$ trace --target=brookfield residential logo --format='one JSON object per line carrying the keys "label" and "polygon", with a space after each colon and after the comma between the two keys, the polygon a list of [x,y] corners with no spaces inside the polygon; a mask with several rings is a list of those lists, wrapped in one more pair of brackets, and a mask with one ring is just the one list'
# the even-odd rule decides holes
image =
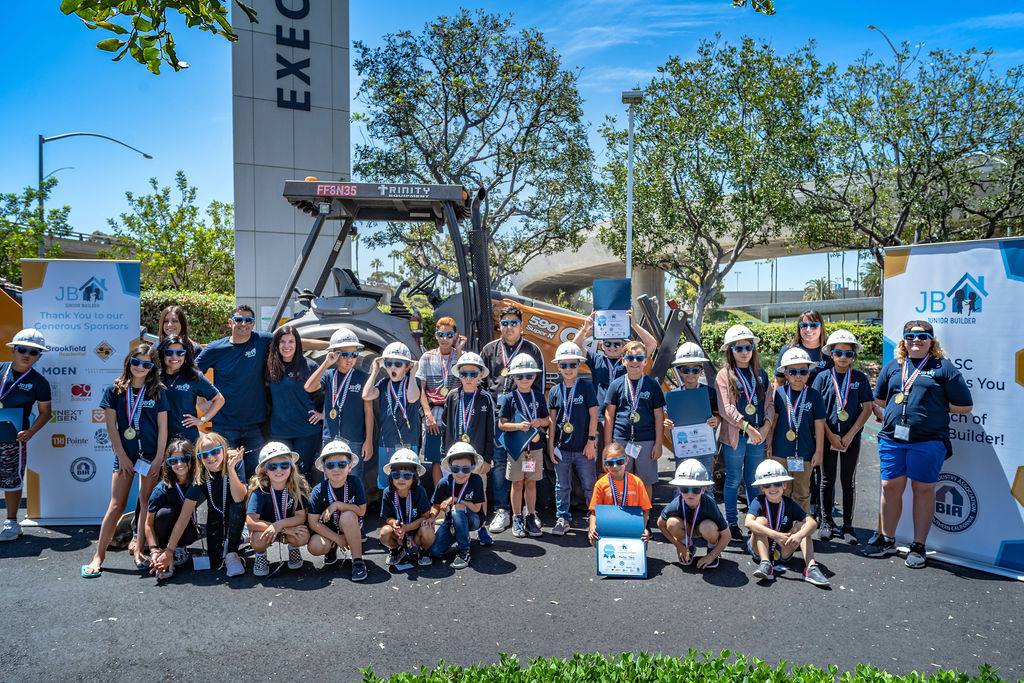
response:
{"label": "brookfield residential logo", "polygon": [[67,344],[65,345],[50,345],[49,350],[50,353],[56,353],[63,357],[80,357],[85,355],[88,348],[84,345]]}
{"label": "brookfield residential logo", "polygon": [[978,499],[973,489],[967,480],[957,475],[945,472],[940,474],[935,491],[935,512],[933,516],[933,524],[944,531],[954,533],[965,531],[976,521],[978,512]]}

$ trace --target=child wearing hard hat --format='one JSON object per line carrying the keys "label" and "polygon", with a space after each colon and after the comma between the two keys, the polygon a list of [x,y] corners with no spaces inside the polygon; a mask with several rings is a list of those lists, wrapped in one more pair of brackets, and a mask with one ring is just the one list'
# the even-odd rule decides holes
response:
{"label": "child wearing hard hat", "polygon": [[765,460],[757,467],[754,485],[763,492],[749,503],[745,524],[751,535],[748,541],[748,549],[758,566],[753,575],[757,578],[766,581],[773,581],[776,576],[785,572],[784,563],[800,548],[805,563],[804,580],[817,586],[828,587],[830,583],[814,559],[812,534],[817,527],[815,520],[810,516],[791,498],[783,494],[783,487],[793,480],[783,465],[773,460]]}
{"label": "child wearing hard hat", "polygon": [[[377,486],[381,490],[388,488],[389,484],[384,468],[393,453],[403,448],[418,452],[420,437],[419,385],[411,379],[415,372],[416,362],[412,360],[409,348],[401,342],[394,342],[386,346],[381,356],[375,359],[368,379],[364,386],[363,400],[375,402],[375,412],[380,418],[379,440],[377,448],[378,466]],[[386,370],[385,376],[377,381],[378,375],[382,367]]]}
{"label": "child wearing hard hat", "polygon": [[432,561],[428,553],[435,540],[435,532],[430,501],[419,480],[426,472],[415,452],[406,448],[400,448],[394,452],[383,469],[390,483],[382,493],[380,517],[382,521],[379,537],[381,544],[390,550],[386,563],[389,567],[397,567],[405,561],[423,566],[431,565]]}
{"label": "child wearing hard hat", "polygon": [[437,530],[435,540],[430,550],[432,558],[441,559],[454,543],[457,547],[457,553],[451,564],[452,569],[462,569],[468,567],[470,562],[470,533],[480,528],[483,520],[484,486],[481,476],[475,472],[483,462],[471,444],[459,441],[453,444],[441,462],[441,468],[445,475],[437,483],[433,493],[431,514],[435,517],[442,511],[445,518]]}
{"label": "child wearing hard hat", "polygon": [[[707,421],[707,425],[713,429],[717,428],[720,422],[718,401],[716,388],[710,384],[701,385],[699,381],[703,373],[703,364],[708,361],[699,345],[692,342],[686,342],[677,349],[675,358],[672,364],[678,387],[672,391],[694,391],[706,393],[711,416]],[[713,459],[714,453],[709,453],[696,458],[705,468],[710,473],[713,469]],[[669,430],[673,429],[675,425],[673,421],[666,417],[664,424],[665,428]],[[677,465],[682,460],[677,459]],[[713,488],[711,494],[713,499]]]}
{"label": "child wearing hard hat", "polygon": [[[662,533],[675,547],[679,560],[683,566],[689,566],[695,562],[698,569],[712,569],[718,567],[720,554],[731,541],[731,533],[722,514],[714,500],[705,493],[707,487],[713,485],[713,481],[704,465],[696,459],[686,459],[680,463],[670,484],[677,486],[678,494],[662,511],[657,523]],[[695,542],[699,537],[707,544],[708,550],[701,558],[695,559]]]}
{"label": "child wearing hard hat", "polygon": [[352,560],[351,580],[356,582],[364,580],[367,576],[366,566],[362,558],[361,528],[367,505],[362,479],[351,473],[360,460],[348,444],[338,439],[325,445],[315,463],[315,467],[325,474],[325,479],[312,489],[307,516],[307,524],[313,534],[308,544],[308,550],[313,556],[324,556],[324,566],[330,566],[338,561],[338,549],[348,549]]}

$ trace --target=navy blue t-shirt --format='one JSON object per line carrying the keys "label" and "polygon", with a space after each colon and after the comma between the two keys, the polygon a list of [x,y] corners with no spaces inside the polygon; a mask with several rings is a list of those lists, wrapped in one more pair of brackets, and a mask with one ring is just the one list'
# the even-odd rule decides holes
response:
{"label": "navy blue t-shirt", "polygon": [[[200,484],[194,483],[190,485],[185,493],[187,498],[193,501],[198,505],[205,500],[213,508],[208,508],[207,515],[223,513],[225,506],[233,504],[234,500],[231,494],[229,477],[219,473],[211,473],[206,481]],[[244,470],[244,461],[239,461],[236,466],[236,472],[241,482],[245,483]],[[212,493],[212,501],[210,497]]]}
{"label": "navy blue t-shirt", "polygon": [[152,461],[156,454],[158,434],[158,414],[169,410],[164,390],[160,389],[155,399],[144,397],[136,415],[137,424],[135,439],[128,440],[123,432],[130,426],[128,419],[127,391],[115,395],[114,385],[108,385],[104,390],[100,403],[100,408],[109,408],[114,410],[120,439],[126,455],[134,462],[141,455],[148,461]]}
{"label": "navy blue t-shirt", "polygon": [[[705,493],[701,495],[696,512],[696,521],[693,520],[693,509],[687,507],[685,521],[687,528],[693,523],[693,535],[698,536],[697,528],[703,520],[708,519],[714,522],[719,531],[725,530],[728,526],[722,513],[713,499]],[[677,494],[662,510],[660,517],[667,520],[671,517],[684,518],[682,509],[685,503],[681,495]]]}
{"label": "navy blue t-shirt", "polygon": [[[591,380],[595,386],[598,405],[604,405],[607,391],[612,381],[626,374],[626,369],[621,357],[613,360],[600,351],[586,350],[586,363],[591,372]],[[603,416],[599,413],[599,419],[603,422]]]}
{"label": "navy blue t-shirt", "polygon": [[304,367],[287,371],[278,382],[270,382],[271,408],[270,431],[271,438],[297,438],[318,435],[322,430],[321,424],[309,424],[310,411],[317,411],[317,406],[314,400],[314,395],[305,391],[304,386],[305,380],[317,369],[317,363],[308,359],[301,359]]}
{"label": "navy blue t-shirt", "polygon": [[[5,394],[2,400],[3,407],[0,411],[0,422],[8,418],[18,421],[13,424],[15,432],[22,431],[30,426],[29,419],[35,402],[46,402],[51,401],[51,389],[47,380],[33,368],[29,369],[27,374],[23,378],[21,373],[14,370],[11,362],[0,363],[0,379],[4,378],[4,373],[7,372],[6,380],[0,388],[0,394]],[[20,412],[20,418],[14,411]]]}
{"label": "navy blue t-shirt", "polygon": [[462,492],[461,501],[476,504],[484,502],[484,489],[482,477],[474,472],[470,474],[463,493],[463,485],[454,482],[454,475],[449,473],[438,482],[433,492],[432,503],[439,504],[453,495],[453,489],[456,495]]}
{"label": "navy blue t-shirt", "polygon": [[[366,439],[364,402],[361,396],[368,374],[353,367],[348,373],[342,374],[334,367],[325,371],[321,377],[320,384],[324,394],[324,414],[323,433],[325,441],[340,439],[350,443],[363,443]],[[335,388],[338,392],[337,402],[333,399]],[[349,384],[345,388],[344,381],[350,375]],[[332,410],[336,412],[336,418],[329,417]]]}
{"label": "navy blue t-shirt", "polygon": [[186,414],[196,416],[196,406],[197,398],[213,399],[219,392],[215,386],[204,376],[197,374],[190,380],[181,379],[180,372],[173,375],[163,374],[163,381],[168,408],[168,439],[175,438],[184,438],[194,442],[199,436],[199,428],[183,426],[182,422]]}
{"label": "navy blue t-shirt", "polygon": [[161,479],[153,489],[149,498],[147,508],[149,512],[154,513],[163,508],[169,508],[174,511],[174,516],[177,517],[181,510],[184,501],[187,497],[188,484],[177,486],[169,485]]}
{"label": "navy blue t-shirt", "polygon": [[[849,372],[849,387],[845,409],[848,414],[847,420],[840,422],[838,417],[839,403],[832,377],[835,367],[831,370],[819,373],[814,382],[814,388],[823,398],[826,416],[826,424],[832,433],[842,436],[849,432],[860,416],[862,403],[873,403],[873,396],[869,380],[863,372],[852,368],[846,373],[835,373],[835,379],[842,393]],[[855,438],[859,440],[862,432],[858,432]]]}
{"label": "navy blue t-shirt", "polygon": [[654,410],[665,407],[664,394],[658,382],[649,376],[643,375],[639,381],[632,383],[638,393],[638,412],[640,416],[639,422],[633,423],[629,418],[632,409],[625,385],[629,378],[624,375],[612,381],[606,396],[605,405],[616,405],[616,410],[613,437],[618,442],[641,441],[654,441],[657,429],[662,425],[654,425]]}
{"label": "navy blue t-shirt", "polygon": [[[769,379],[767,372],[762,368],[756,378],[751,368],[736,368],[736,372],[740,373],[748,388],[752,388],[751,398],[756,401],[756,412],[752,415],[746,415],[747,396],[743,387],[733,377],[733,382],[737,384],[736,389],[737,400],[736,405],[737,410],[756,428],[764,425],[765,395],[768,395]],[[761,399],[757,399],[759,391],[762,395]]]}
{"label": "navy blue t-shirt", "polygon": [[[254,515],[263,522],[272,523],[280,521],[275,514],[275,499],[271,499],[271,492],[276,498],[276,502],[279,511],[286,494],[284,489],[277,491],[270,489],[258,488],[250,494],[246,508],[247,515]],[[286,510],[281,518],[281,520],[296,515],[296,501],[289,493],[286,503]]]}
{"label": "navy blue t-shirt", "polygon": [[[362,482],[356,475],[348,474],[346,480],[346,484],[339,488],[332,488],[337,502],[359,506],[367,503],[365,492]],[[332,502],[328,494],[328,487],[332,486],[326,478],[311,490],[308,513],[320,515],[329,507]]]}
{"label": "navy blue t-shirt", "polygon": [[273,334],[254,330],[248,341],[236,345],[227,337],[212,342],[205,347],[196,359],[196,363],[203,372],[214,368],[214,382],[225,398],[225,404],[215,417],[214,428],[239,430],[261,424],[267,419],[267,407],[264,380],[264,372]]}
{"label": "navy blue t-shirt", "polygon": [[769,519],[769,525],[774,530],[784,533],[789,533],[795,524],[802,523],[806,519],[807,515],[800,505],[788,496],[783,496],[780,504],[784,506],[781,523],[777,529],[774,525],[779,512],[778,505],[766,500],[766,495],[762,494],[755,497],[748,507],[747,513],[755,517],[764,517]]}
{"label": "navy blue t-shirt", "polygon": [[[498,405],[499,425],[501,417],[510,422],[527,422],[536,419],[544,418],[550,416],[542,390],[532,387],[529,394],[521,394],[516,390],[503,393],[499,396]],[[506,432],[499,429],[499,446],[505,444],[503,436]],[[542,448],[541,443],[532,443],[528,449]],[[533,414],[529,414],[523,410],[523,402]],[[518,459],[518,453],[514,456],[510,451],[509,456]],[[540,429],[541,434],[546,430]],[[523,399],[522,403],[519,398]]]}
{"label": "navy blue t-shirt", "polygon": [[772,447],[772,456],[779,458],[797,457],[797,453],[807,462],[813,458],[816,447],[815,428],[814,421],[825,418],[825,406],[820,394],[813,388],[807,387],[800,393],[792,392],[792,401],[795,413],[802,393],[806,394],[800,407],[803,416],[797,416],[799,424],[796,441],[789,441],[785,435],[791,428],[784,397],[787,386],[775,388],[774,403],[777,419],[773,434]]}
{"label": "navy blue t-shirt", "polygon": [[[401,508],[401,514],[396,510],[394,502],[396,490],[389,484],[388,488],[382,492],[382,496],[380,517],[383,522],[389,519],[399,519],[402,524],[408,524],[427,512],[431,508],[431,504],[423,486],[418,484],[412,489],[406,497],[399,497],[399,504]],[[411,506],[411,520],[407,512],[407,499],[410,495],[412,499]]]}
{"label": "navy blue t-shirt", "polygon": [[[911,386],[907,399],[901,405],[890,399],[902,391],[901,363],[894,359],[884,366],[879,375],[875,388],[875,399],[886,401],[881,435],[893,440],[894,427],[905,413],[910,429],[910,442],[947,439],[949,426],[949,405],[964,406],[974,405],[971,393],[962,375],[948,359],[937,359],[931,356]],[[909,365],[908,376],[913,373],[915,365]]]}
{"label": "navy blue t-shirt", "polygon": [[[379,447],[388,448],[418,446],[420,434],[420,407],[418,402],[410,403],[406,401],[404,386],[415,382],[414,377],[407,375],[403,381],[392,383],[387,375],[374,384],[379,393],[375,403],[375,412],[379,417]],[[389,392],[389,384],[394,391],[394,397]],[[404,404],[405,413],[401,412]]]}
{"label": "navy blue t-shirt", "polygon": [[[547,406],[552,419],[555,432],[555,446],[561,451],[572,453],[582,452],[587,444],[590,431],[590,408],[599,405],[593,385],[577,377],[572,388],[565,388],[561,380],[549,390]],[[571,434],[566,434],[560,426],[566,421],[572,424]],[[566,417],[565,404],[571,399],[571,404]]]}
{"label": "navy blue t-shirt", "polygon": [[831,368],[834,364],[830,355],[823,354],[820,346],[817,348],[807,348],[801,344],[795,347],[787,344],[780,349],[777,359],[775,376],[784,377],[785,373],[781,366],[782,357],[786,351],[792,348],[799,348],[804,350],[809,356],[812,362],[808,379],[807,384],[812,385],[819,372],[823,372]]}

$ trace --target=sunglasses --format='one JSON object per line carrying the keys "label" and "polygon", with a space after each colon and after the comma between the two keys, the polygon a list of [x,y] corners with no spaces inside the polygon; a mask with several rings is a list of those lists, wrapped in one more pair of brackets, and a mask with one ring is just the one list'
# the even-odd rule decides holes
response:
{"label": "sunglasses", "polygon": [[149,370],[154,367],[154,363],[150,361],[146,360],[142,360],[136,357],[132,357],[130,360],[130,366],[140,367],[140,366],[144,369]]}
{"label": "sunglasses", "polygon": [[789,376],[807,376],[810,372],[810,370],[806,368],[800,369],[787,369],[785,373]]}
{"label": "sunglasses", "polygon": [[393,360],[385,360],[383,363],[384,367],[391,369],[404,367],[407,363],[405,361]]}
{"label": "sunglasses", "polygon": [[445,339],[454,338],[456,332],[442,332],[438,331],[440,332],[435,332],[435,336],[438,338]]}
{"label": "sunglasses", "polygon": [[623,346],[625,342],[619,341],[604,341],[602,345],[606,348],[618,348]]}
{"label": "sunglasses", "polygon": [[764,489],[779,489],[784,488],[784,483],[769,483],[771,484],[766,484],[761,487]]}
{"label": "sunglasses", "polygon": [[676,369],[680,374],[685,375],[692,374],[696,375],[702,372],[702,367],[680,367]]}
{"label": "sunglasses", "polygon": [[325,470],[343,469],[348,467],[350,465],[350,461],[346,460],[336,460],[332,461],[329,461],[322,463]]}
{"label": "sunglasses", "polygon": [[746,344],[742,345],[738,344],[735,344],[731,347],[734,352],[741,353],[752,352],[754,348],[755,348],[753,344]]}
{"label": "sunglasses", "polygon": [[407,481],[411,480],[416,476],[416,472],[405,470],[393,470],[390,475],[390,479],[398,481],[397,480]]}
{"label": "sunglasses", "polygon": [[460,371],[458,375],[462,378],[476,378],[480,375],[480,371]]}
{"label": "sunglasses", "polygon": [[35,348],[22,346],[15,346],[14,349],[17,353],[34,357],[40,355],[41,351]]}
{"label": "sunglasses", "polygon": [[232,321],[237,324],[252,324],[255,322],[255,318],[250,316],[236,316],[238,315],[232,317]]}
{"label": "sunglasses", "polygon": [[183,357],[187,354],[185,349],[166,349],[162,352],[164,357]]}
{"label": "sunglasses", "polygon": [[627,362],[643,362],[647,359],[645,355],[637,355],[632,354],[624,356],[624,357]]}
{"label": "sunglasses", "polygon": [[473,465],[455,466],[454,465],[449,467],[450,471],[455,474],[467,474],[472,473],[474,467]]}
{"label": "sunglasses", "polygon": [[166,458],[165,462],[170,466],[174,466],[180,464],[187,464],[191,462],[192,458],[188,455],[182,455],[180,456],[171,456]]}
{"label": "sunglasses", "polygon": [[821,322],[807,321],[797,323],[800,329],[817,329],[821,326]]}
{"label": "sunglasses", "polygon": [[216,446],[216,447],[203,451],[197,453],[197,458],[205,460],[215,458],[220,456],[223,452],[223,448],[220,446]]}
{"label": "sunglasses", "polygon": [[831,353],[832,356],[838,358],[853,358],[856,356],[856,352],[852,351],[836,350],[832,350]]}
{"label": "sunglasses", "polygon": [[559,369],[577,369],[579,366],[579,362],[559,362],[558,365]]}
{"label": "sunglasses", "polygon": [[605,466],[611,468],[615,468],[623,466],[626,462],[626,458],[622,457],[622,458],[609,459],[604,461]]}
{"label": "sunglasses", "polygon": [[515,375],[514,379],[517,381],[524,381],[533,380],[536,376],[537,373],[531,373],[529,374],[521,374]]}
{"label": "sunglasses", "polygon": [[517,327],[521,325],[521,321],[517,320],[500,320],[500,327]]}
{"label": "sunglasses", "polygon": [[682,494],[699,494],[703,492],[703,487],[691,486],[682,486],[678,487],[678,491]]}
{"label": "sunglasses", "polygon": [[933,338],[932,333],[922,332],[917,333],[905,333],[903,336],[904,341],[908,342],[917,341],[927,341]]}
{"label": "sunglasses", "polygon": [[272,463],[265,465],[266,471],[270,472],[279,471],[287,471],[291,469],[291,462],[284,461],[286,462]]}
{"label": "sunglasses", "polygon": [[336,353],[339,358],[355,358],[359,356],[358,352],[350,351],[341,351]]}

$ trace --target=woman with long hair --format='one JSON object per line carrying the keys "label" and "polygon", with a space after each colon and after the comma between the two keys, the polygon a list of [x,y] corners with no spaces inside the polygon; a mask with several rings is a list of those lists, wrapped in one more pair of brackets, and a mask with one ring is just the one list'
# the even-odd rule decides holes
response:
{"label": "woman with long hair", "polygon": [[[193,349],[188,339],[177,335],[170,335],[163,338],[157,348],[161,363],[161,373],[168,404],[168,430],[170,438],[182,438],[194,443],[199,435],[199,428],[212,419],[225,403],[224,397],[216,388],[199,370],[195,363]],[[200,398],[207,404],[203,416],[197,417],[197,402]]]}
{"label": "woman with long hair", "polygon": [[812,383],[817,374],[832,368],[832,360],[828,355],[821,352],[828,335],[825,321],[820,313],[812,309],[804,312],[799,317],[791,341],[780,349],[775,366],[775,374],[777,386],[785,383],[785,375],[781,370],[781,360],[786,351],[792,348],[800,348],[807,352],[812,361],[811,373],[808,382]]}
{"label": "woman with long hair", "polygon": [[203,346],[191,338],[189,334],[189,327],[186,314],[183,308],[177,305],[169,305],[162,310],[158,319],[158,342],[163,342],[166,337],[175,336],[187,341],[191,348],[193,359],[201,350]]}
{"label": "woman with long hair", "polygon": [[270,394],[270,440],[283,443],[298,454],[298,465],[301,473],[309,481],[318,483],[323,475],[313,467],[322,443],[322,427],[323,415],[317,404],[322,404],[322,395],[308,393],[304,387],[307,380],[317,369],[317,363],[304,357],[302,339],[291,325],[284,325],[274,332],[267,359],[266,380]]}

